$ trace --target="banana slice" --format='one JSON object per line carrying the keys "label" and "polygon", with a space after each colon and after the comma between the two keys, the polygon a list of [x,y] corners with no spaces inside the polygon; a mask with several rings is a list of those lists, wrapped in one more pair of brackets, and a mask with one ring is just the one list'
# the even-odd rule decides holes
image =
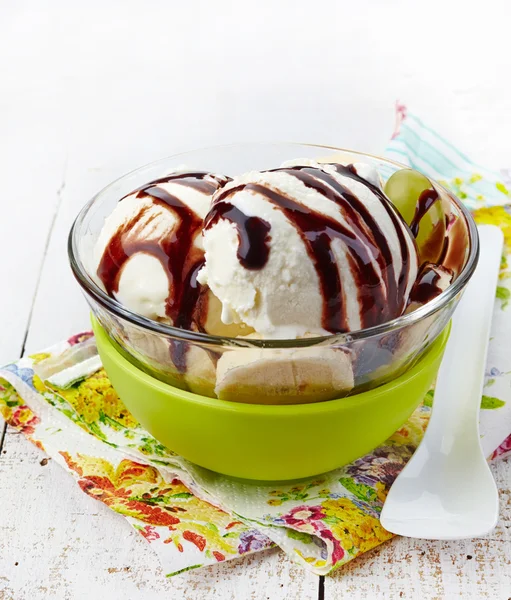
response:
{"label": "banana slice", "polygon": [[352,366],[350,354],[344,349],[319,348],[281,349],[277,350],[248,348],[226,352],[218,361],[217,370],[217,383],[215,389],[216,395],[221,399],[239,402],[259,404],[292,404],[322,401],[345,396],[353,387],[354,383]]}

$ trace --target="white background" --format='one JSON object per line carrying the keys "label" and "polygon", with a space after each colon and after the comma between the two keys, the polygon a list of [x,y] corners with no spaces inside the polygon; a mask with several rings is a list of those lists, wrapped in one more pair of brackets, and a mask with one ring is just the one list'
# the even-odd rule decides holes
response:
{"label": "white background", "polygon": [[[180,151],[211,144],[253,140],[307,141],[381,152],[393,129],[395,100],[400,99],[479,162],[496,167],[511,166],[511,10],[509,1],[316,1],[113,1],[1,0],[0,17],[0,364],[18,357],[24,346],[33,351],[87,326],[87,310],[67,267],[66,235],[81,204],[112,179],[141,164]],[[88,598],[102,593],[107,598],[207,597],[230,598],[317,598],[318,581],[293,567],[278,554],[165,581],[149,549],[122,521],[78,491],[71,480],[52,465],[39,467],[40,454],[16,434],[6,433],[0,465],[0,598]],[[511,595],[511,555],[509,491],[504,490],[510,472],[503,462],[498,469],[503,505],[501,526],[490,539],[446,545],[400,540],[360,560],[326,583],[325,597],[395,598],[478,597],[507,598]]]}

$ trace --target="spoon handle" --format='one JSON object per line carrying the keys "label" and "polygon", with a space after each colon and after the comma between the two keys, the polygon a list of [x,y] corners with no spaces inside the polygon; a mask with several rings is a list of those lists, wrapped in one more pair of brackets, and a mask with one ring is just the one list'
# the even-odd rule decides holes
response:
{"label": "spoon handle", "polygon": [[447,451],[460,435],[473,434],[478,435],[478,418],[483,387],[493,309],[495,302],[499,268],[503,245],[503,235],[500,229],[491,225],[478,226],[480,245],[479,261],[475,271],[453,316],[451,333],[437,378],[433,411],[425,438]]}

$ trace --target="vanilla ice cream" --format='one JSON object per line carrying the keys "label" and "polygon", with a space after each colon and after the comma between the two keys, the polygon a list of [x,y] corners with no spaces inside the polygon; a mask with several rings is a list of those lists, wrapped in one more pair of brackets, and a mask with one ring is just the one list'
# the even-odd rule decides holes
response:
{"label": "vanilla ice cream", "polygon": [[203,235],[205,262],[197,277],[200,283],[208,286],[222,304],[222,322],[246,323],[263,338],[295,338],[310,334],[355,331],[388,321],[404,313],[418,270],[418,258],[413,236],[381,189],[377,172],[368,165],[319,164],[308,161],[306,165],[291,164],[287,167],[264,172],[252,172],[233,179],[215,194],[212,207],[205,220]]}
{"label": "vanilla ice cream", "polygon": [[90,271],[95,280],[106,292],[132,311],[151,319],[160,320],[186,328],[191,328],[199,293],[196,275],[204,260],[201,235],[203,219],[209,210],[212,194],[227,181],[225,177],[204,172],[186,172],[170,175],[145,185],[122,199],[106,220],[94,248],[93,262]]}

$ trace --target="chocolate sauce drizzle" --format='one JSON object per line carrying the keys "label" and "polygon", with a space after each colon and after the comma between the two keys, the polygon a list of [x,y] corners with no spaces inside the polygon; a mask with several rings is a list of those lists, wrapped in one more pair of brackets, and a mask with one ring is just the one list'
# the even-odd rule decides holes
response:
{"label": "chocolate sauce drizzle", "polygon": [[267,262],[270,249],[269,245],[270,239],[269,233],[271,228],[269,223],[263,219],[253,216],[248,216],[232,204],[217,199],[205,220],[204,230],[208,229],[221,219],[227,220],[234,224],[237,228],[239,244],[238,245],[237,256],[241,265],[250,270],[259,270],[263,268]]}
{"label": "chocolate sauce drizzle", "polygon": [[[345,218],[351,225],[355,234],[355,238],[351,243],[348,236],[348,246],[352,252],[358,267],[357,278],[358,301],[361,308],[361,313],[369,317],[372,310],[372,323],[379,322],[381,316],[387,309],[392,313],[399,301],[391,252],[386,237],[365,205],[347,188],[330,175],[318,169],[313,169],[306,167],[295,167],[284,171],[298,178],[307,186],[317,191],[339,206]],[[387,291],[387,300],[384,294],[378,273],[372,263],[373,259],[378,263]],[[366,243],[372,236],[375,244]],[[386,304],[390,298],[391,305]]]}
{"label": "chocolate sauce drizzle", "polygon": [[[177,196],[170,193],[158,185],[171,181],[180,185],[191,187],[203,193],[210,194],[218,189],[227,179],[204,172],[195,172],[168,176],[149,183],[135,190],[136,198],[151,198],[152,202],[173,213],[176,218],[176,225],[162,238],[155,239],[139,238],[133,233],[137,224],[143,224],[146,228],[154,217],[147,219],[148,208],[144,207],[131,219],[121,226],[111,238],[105,249],[97,270],[98,276],[102,282],[107,293],[111,296],[118,292],[121,273],[128,259],[136,253],[143,252],[158,259],[168,278],[168,293],[165,310],[175,327],[190,329],[192,324],[201,286],[197,281],[197,274],[204,263],[204,251],[195,246],[194,242],[202,227],[202,219]],[[182,372],[186,369],[186,344],[181,341],[171,342],[170,350],[172,359],[177,369]]]}
{"label": "chocolate sauce drizzle", "polygon": [[[422,243],[421,252],[424,261],[411,293],[409,302],[426,303],[444,291],[438,284],[440,280],[440,275],[432,269],[444,271],[452,279],[457,276],[463,267],[469,242],[466,230],[462,221],[452,213],[444,215],[444,221],[439,220],[434,226],[427,240]],[[422,220],[441,195],[434,189],[427,189],[422,192],[417,201],[415,213],[410,226],[413,235],[417,238]]]}
{"label": "chocolate sauce drizzle", "polygon": [[[360,177],[353,166],[334,165],[338,172],[367,186],[381,199],[394,225],[399,238],[403,263],[397,282],[391,253],[385,236],[375,219],[361,201],[331,175],[318,168],[301,166],[273,170],[294,176],[338,205],[351,228],[346,227],[333,218],[307,207],[289,196],[266,185],[248,183],[219,192],[206,220],[205,229],[210,228],[219,218],[227,218],[237,225],[240,242],[246,255],[252,241],[260,248],[262,235],[251,236],[247,233],[245,224],[248,217],[236,208],[236,212],[230,213],[229,197],[243,189],[262,195],[282,211],[301,237],[318,275],[323,299],[323,328],[331,332],[349,332],[345,300],[336,258],[332,249],[333,240],[340,239],[348,250],[349,265],[357,285],[362,328],[370,327],[400,315],[404,309],[404,290],[407,285],[411,256],[405,237],[406,233],[389,201],[380,189]],[[266,254],[259,268],[265,265],[267,258]],[[381,278],[384,282],[387,293],[383,289]],[[375,263],[379,264],[380,274],[376,268]]]}
{"label": "chocolate sauce drizzle", "polygon": [[430,263],[425,263],[422,266],[410,294],[409,303],[425,304],[433,299],[443,291],[443,287],[439,285],[441,278],[440,270],[442,270],[452,278],[453,273],[449,270],[437,265]]}
{"label": "chocolate sauce drizzle", "polygon": [[433,189],[425,189],[420,195],[417,201],[414,216],[410,225],[410,229],[415,238],[418,235],[421,221],[428,211],[439,198],[437,191]]}
{"label": "chocolate sauce drizzle", "polygon": [[457,276],[461,271],[466,260],[467,253],[469,249],[469,244],[468,232],[462,220],[451,213],[451,215],[446,216],[446,233],[443,248],[437,263],[450,270]]}
{"label": "chocolate sauce drizzle", "polygon": [[[405,291],[407,288],[409,279],[411,256],[401,218],[392,204],[380,188],[358,175],[354,165],[334,165],[336,169],[339,173],[356,181],[369,188],[380,200],[382,205],[391,219],[399,241],[402,260],[402,265],[398,280],[397,297],[394,303],[398,306],[403,306]],[[384,234],[380,230],[380,235]]]}

